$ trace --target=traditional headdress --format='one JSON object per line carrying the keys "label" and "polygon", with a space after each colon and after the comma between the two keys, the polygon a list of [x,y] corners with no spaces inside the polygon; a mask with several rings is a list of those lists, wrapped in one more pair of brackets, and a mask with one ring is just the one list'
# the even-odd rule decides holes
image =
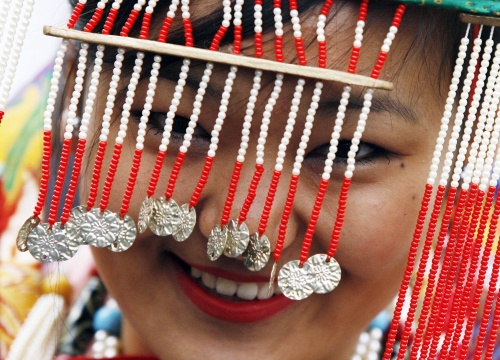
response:
{"label": "traditional headdress", "polygon": [[[316,33],[318,53],[318,66],[311,66],[305,55],[300,16],[296,0],[289,0],[289,18],[294,30],[290,35],[284,34],[281,0],[264,5],[262,0],[254,0],[254,57],[241,55],[243,0],[223,0],[223,18],[207,50],[194,47],[196,36],[192,30],[189,0],[172,0],[165,14],[154,14],[157,1],[137,0],[129,13],[123,13],[121,0],[102,0],[89,9],[86,0],[79,0],[66,28],[45,27],[46,34],[63,38],[56,60],[44,121],[44,147],[40,195],[33,214],[20,230],[17,242],[20,251],[27,251],[43,263],[70,259],[82,245],[89,245],[117,252],[125,251],[133,245],[137,232],[151,231],[159,236],[171,236],[177,242],[187,241],[196,223],[196,207],[209,178],[238,70],[242,66],[255,71],[242,125],[241,139],[219,224],[215,224],[207,242],[207,256],[215,262],[220,256],[243,257],[246,269],[260,271],[273,255],[272,285],[283,248],[289,219],[297,189],[303,160],[313,126],[324,83],[332,81],[345,83],[332,129],[330,145],[305,235],[299,259],[283,264],[278,273],[278,284],[285,296],[295,300],[305,299],[313,293],[323,294],[334,290],[341,280],[341,268],[335,257],[343,225],[350,185],[355,172],[357,152],[370,112],[375,89],[391,90],[393,85],[379,78],[403,17],[407,3],[423,3],[419,0],[399,1],[369,77],[356,74],[368,9],[368,0],[361,1],[347,70],[326,69],[327,45],[326,20],[334,0],[326,0],[317,17]],[[500,25],[500,3],[495,0],[476,1],[442,0],[429,5],[448,6],[465,12],[461,17],[468,25],[460,44],[425,189],[384,355],[388,360],[395,351],[399,360],[409,353],[411,358],[464,358],[472,350],[475,359],[492,357],[500,320],[500,305],[497,300],[500,264],[500,250],[493,253],[500,207],[495,197],[500,171],[500,152],[497,148],[500,131],[499,101],[500,97],[500,45],[495,42],[495,26]],[[182,66],[165,121],[164,130],[138,219],[131,219],[128,210],[139,172],[147,127],[164,55],[182,57]],[[180,205],[175,199],[175,186],[190,147],[214,64],[230,64],[202,171],[188,203]],[[309,256],[316,226],[329,183],[351,91],[354,86],[365,87],[361,109],[349,150],[328,252]],[[40,217],[49,189],[53,133],[52,123],[66,51],[70,40],[78,40],[80,45],[75,83],[70,98],[62,150],[46,223]],[[87,132],[93,115],[106,47],[117,48],[94,163],[89,195],[83,205],[73,208],[84,155],[88,147]],[[134,96],[143,70],[151,72],[138,131],[133,159],[120,211],[116,214],[107,208],[125,137],[130,136],[128,126]],[[12,36],[21,14],[29,19],[33,1],[5,1],[4,17],[11,2],[14,23],[4,29],[5,19],[0,19],[0,33],[7,32],[0,67],[1,88],[0,111],[4,109],[26,27],[26,21],[20,21],[17,38]],[[184,138],[172,169],[163,169],[174,122],[193,59],[206,63]],[[290,75],[298,77],[279,149],[265,148],[274,106],[281,93],[284,78]],[[255,170],[238,218],[230,219],[236,192],[245,190],[238,187],[240,173],[246,159],[250,130],[256,118],[262,118],[255,159]],[[109,133],[125,56],[134,49],[135,62],[121,111],[119,132],[112,143]],[[263,14],[266,6],[272,6],[275,34],[274,61],[263,59]],[[305,123],[292,168],[285,168],[284,160],[300,108],[308,108]],[[267,233],[267,226],[278,186],[288,186],[278,234]],[[267,99],[263,115],[254,112],[264,72],[271,72],[275,75],[274,87]],[[258,191],[266,194],[258,229],[251,229],[244,223]],[[170,44],[166,41],[180,5],[186,45]],[[286,63],[282,48],[286,36],[293,36],[298,64]],[[153,15],[165,18],[157,39],[150,39],[150,26]],[[221,42],[231,28],[233,32],[232,54],[218,52]],[[154,197],[162,170],[170,175],[163,197]],[[74,30],[83,10],[94,14],[82,30]],[[316,79],[311,99],[302,97],[306,79]],[[276,162],[264,168],[264,151],[277,151]],[[261,189],[260,180],[265,170],[273,172],[269,188]],[[482,313],[476,343],[469,345],[477,316]],[[68,169],[70,149],[75,141],[77,148],[73,167]],[[292,173],[290,184],[279,184],[282,172]],[[106,151],[113,151],[109,168],[104,168],[103,159]],[[116,30],[115,21],[118,16],[127,17],[124,27]],[[91,69],[86,58],[95,46],[95,59]],[[129,37],[137,22],[141,22],[138,38]],[[145,70],[147,53],[153,55],[153,64]],[[403,311],[407,311],[403,327],[398,329]],[[398,331],[401,340],[398,348],[393,348]],[[63,194],[64,181],[69,182],[67,194]],[[103,188],[99,188],[100,178],[106,176]],[[415,271],[416,279],[411,288],[409,283]],[[79,120],[77,140],[74,130]]]}

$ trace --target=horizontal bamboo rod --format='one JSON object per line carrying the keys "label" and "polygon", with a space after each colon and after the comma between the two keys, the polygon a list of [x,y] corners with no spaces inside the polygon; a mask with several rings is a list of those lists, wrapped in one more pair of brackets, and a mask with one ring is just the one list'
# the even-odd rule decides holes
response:
{"label": "horizontal bamboo rod", "polygon": [[465,13],[461,13],[460,16],[460,20],[463,22],[467,23],[483,25],[488,26],[494,26],[496,27],[500,26],[500,17],[496,17],[484,16],[474,15]]}
{"label": "horizontal bamboo rod", "polygon": [[386,90],[392,90],[394,85],[390,82],[374,79],[370,77],[333,70],[292,64],[280,63],[274,61],[219,52],[203,49],[134,38],[118,36],[97,34],[48,26],[44,26],[44,32],[46,35],[85,42],[117,47],[158,54],[167,55],[204,61],[230,65],[298,76],[299,77],[307,77],[325,81],[339,82],[344,84],[353,85]]}

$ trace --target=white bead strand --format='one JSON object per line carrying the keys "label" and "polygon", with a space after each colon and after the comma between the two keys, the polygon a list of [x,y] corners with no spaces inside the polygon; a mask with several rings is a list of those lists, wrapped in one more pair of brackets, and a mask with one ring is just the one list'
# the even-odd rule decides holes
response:
{"label": "white bead strand", "polygon": [[248,147],[250,131],[252,124],[255,106],[259,92],[261,87],[261,83],[262,71],[257,70],[253,80],[253,84],[247,105],[246,112],[244,119],[240,147],[238,151],[237,161],[241,163],[245,162],[246,151]]}
{"label": "white bead strand", "polygon": [[22,11],[23,1],[19,0],[12,4],[12,14],[10,18],[9,26],[7,29],[7,34],[5,40],[4,48],[2,50],[2,56],[0,59],[0,84],[3,84],[4,80],[4,75],[10,58],[12,54],[12,49],[16,36],[16,30],[19,25],[19,19]]}

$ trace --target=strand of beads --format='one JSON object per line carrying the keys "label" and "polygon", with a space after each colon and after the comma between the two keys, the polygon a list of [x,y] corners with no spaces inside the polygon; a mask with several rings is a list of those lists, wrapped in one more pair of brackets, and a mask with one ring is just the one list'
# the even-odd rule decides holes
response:
{"label": "strand of beads", "polygon": [[[242,167],[244,163],[249,140],[250,129],[251,129],[255,106],[261,85],[262,72],[256,70],[252,87],[247,105],[243,126],[240,146],[232,174],[231,179],[220,222],[220,228],[227,233],[226,246],[224,250],[224,255],[234,258],[243,254],[249,245],[249,230],[245,223],[239,224],[237,220],[229,220],[230,215],[239,180]],[[266,247],[269,253],[269,246]]]}
{"label": "strand of beads", "polygon": [[[17,68],[20,56],[22,50],[27,29],[29,25],[33,10],[34,0],[25,1],[24,7],[25,7],[23,16],[20,22],[16,37],[13,42],[14,45],[12,51],[6,51],[5,53],[10,60],[7,68],[2,68],[3,62],[0,66],[0,72],[5,71],[4,76],[0,75],[0,82],[2,86],[2,90],[0,94],[0,113],[3,114],[9,98],[14,78]],[[7,34],[10,41],[12,27]],[[17,11],[17,7],[13,7],[15,12]],[[0,116],[0,124],[2,120],[1,114]]]}
{"label": "strand of beads", "polygon": [[[327,190],[334,160],[335,160],[338,144],[350,96],[351,86],[344,87],[336,117],[335,125],[331,137],[330,146],[321,181],[315,201],[311,217],[309,221],[304,239],[304,242],[312,242],[312,238],[315,230],[319,215]],[[317,39],[319,46],[319,67],[326,67],[326,45],[324,37],[324,28],[327,14],[333,3],[327,0],[324,5],[319,15],[317,29]],[[359,14],[355,40],[353,44],[353,49],[357,48],[357,53],[353,50],[349,64],[348,73],[354,73],[359,56],[359,50],[361,46],[362,35],[367,12],[367,6],[361,6]],[[283,217],[279,230],[278,238],[273,256],[274,262],[269,284],[269,289],[273,285],[278,262],[281,256],[286,236],[287,222]],[[330,262],[332,271],[329,278],[328,287],[322,287],[319,291],[323,293],[326,288],[335,288],[340,280],[340,268],[336,262]],[[361,33],[361,38],[357,35]],[[319,254],[317,257],[323,256]]]}
{"label": "strand of beads", "polygon": [[[50,174],[50,162],[52,150],[52,116],[55,109],[55,105],[59,90],[59,84],[62,72],[62,65],[64,61],[64,57],[67,51],[69,41],[64,38],[56,54],[52,74],[51,85],[47,100],[47,105],[44,112],[43,129],[43,145],[42,168],[42,173],[40,183],[40,189],[36,205],[32,216],[26,220],[19,232],[16,240],[18,250],[23,252],[28,250],[27,242],[27,238],[30,233],[40,222],[40,217],[45,201],[48,190]],[[86,0],[80,0],[73,12],[67,24],[67,28],[73,28],[79,17],[85,5]],[[3,112],[0,110],[0,120],[3,116]]]}
{"label": "strand of beads", "polygon": [[[433,207],[421,256],[414,285],[406,321],[401,339],[401,343],[398,356],[403,358],[407,348],[415,314],[418,306],[418,302],[429,262],[429,256],[432,251],[436,228],[441,213],[441,209],[449,177],[451,170],[452,160],[456,151],[457,140],[461,130],[464,117],[464,113],[459,110],[456,116],[452,134],[450,136],[448,148],[441,173],[441,177]],[[430,280],[427,284],[426,295],[426,299],[430,305],[431,290],[434,286],[435,278],[438,268],[439,259],[442,252],[444,237],[438,238],[429,274]],[[418,336],[421,338],[421,332],[428,314],[429,307],[424,305],[425,308],[420,316],[419,323],[420,328]],[[456,187],[448,197],[446,206],[446,210],[450,216],[456,192]],[[445,114],[446,124],[441,129],[439,135],[443,144],[447,135],[448,123],[449,119],[446,115],[451,115],[452,112]],[[475,119],[477,108],[471,108],[466,126],[467,129],[471,130],[471,126]],[[432,176],[437,173],[438,167],[440,160],[435,154],[431,166]],[[480,97],[484,84],[480,84],[475,90],[476,94],[473,96]],[[470,88],[466,89],[464,94],[460,96],[464,99],[469,97]],[[449,219],[448,215],[446,219],[447,225],[441,227],[440,232],[448,229]],[[490,62],[485,59],[481,68],[486,69]],[[463,167],[463,161],[459,161],[455,166]],[[466,152],[466,146],[461,150]],[[418,341],[417,347],[421,345]],[[466,144],[462,143],[461,147]],[[447,107],[444,111],[448,111]],[[473,67],[475,71],[475,64]]]}
{"label": "strand of beads", "polygon": [[[431,301],[435,287],[443,249],[448,232],[452,213],[465,158],[472,130],[473,122],[471,117],[465,123],[464,133],[453,171],[452,180],[448,192],[445,209],[433,254],[433,258],[427,281],[423,303],[418,322],[411,351],[411,358],[415,360],[421,346],[427,346],[422,343],[425,326],[430,309]],[[463,68],[463,60],[466,56],[468,37],[467,34],[461,41],[459,52],[456,62],[442,119],[440,131],[435,147],[430,173],[428,177],[428,184],[434,184],[448,128],[449,121],[450,121],[458,87]],[[463,111],[457,111],[447,150],[445,164],[442,170],[439,184],[440,193],[448,183],[450,172],[450,161],[456,152],[457,140],[462,130],[464,115]],[[461,212],[466,198],[466,191],[460,191],[457,211]],[[421,279],[423,275],[423,270],[416,276]],[[429,238],[435,234],[428,231],[427,236]],[[419,267],[421,270],[424,265],[421,260]],[[439,297],[439,285],[435,299]],[[412,298],[417,293],[414,287]],[[429,328],[434,327],[429,319]],[[422,280],[418,280],[420,288]],[[408,341],[406,335],[404,342]],[[426,348],[421,350],[427,352]],[[469,95],[465,94],[464,99]],[[447,251],[453,247],[450,246]]]}
{"label": "strand of beads", "polygon": [[263,25],[262,16],[262,6],[263,0],[255,0],[254,11],[254,30],[255,34],[254,37],[255,53],[256,57],[261,58],[264,54],[263,50],[263,46],[262,23]]}
{"label": "strand of beads", "polygon": [[37,260],[43,262],[50,262],[66,260],[74,256],[79,246],[78,242],[72,241],[67,241],[64,230],[59,222],[56,225],[56,218],[64,181],[69,160],[70,149],[72,141],[74,124],[76,116],[76,113],[83,89],[83,84],[86,71],[87,58],[89,45],[86,43],[82,43],[79,53],[78,68],[75,84],[70,103],[64,136],[62,151],[56,182],[52,197],[48,220],[48,223],[40,224],[31,231],[27,239],[27,246],[32,256]]}
{"label": "strand of beads", "polygon": [[[364,95],[363,106],[348,154],[347,165],[339,198],[337,214],[329,248],[326,256],[320,257],[316,255],[308,259],[309,251],[313,240],[305,237],[299,260],[291,261],[284,265],[279,274],[278,285],[285,296],[295,300],[305,299],[315,291],[322,293],[334,288],[330,285],[335,283],[336,277],[340,277],[340,269],[332,260],[336,252],[346,209],[348,192],[355,167],[356,155],[366,124],[367,119],[370,112],[373,89],[368,89]],[[405,5],[399,5],[396,10],[388,33],[381,48],[377,61],[371,73],[372,78],[377,79],[385,63],[391,45],[399,26],[406,7]],[[328,285],[325,279],[331,279]]]}

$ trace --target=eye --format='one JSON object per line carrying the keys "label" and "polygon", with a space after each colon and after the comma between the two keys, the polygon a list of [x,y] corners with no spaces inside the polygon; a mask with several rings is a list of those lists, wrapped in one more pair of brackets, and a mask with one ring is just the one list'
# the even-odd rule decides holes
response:
{"label": "eye", "polygon": [[[148,133],[161,136],[163,134],[167,113],[159,112],[154,112],[152,111],[149,117],[147,134]],[[189,124],[189,119],[176,114],[172,127],[171,137],[172,141],[182,141],[183,139]],[[210,142],[210,134],[201,127],[198,123],[194,130],[192,137],[193,145],[197,142]],[[139,122],[143,111],[132,111],[131,114],[134,119]]]}
{"label": "eye", "polygon": [[[384,159],[389,163],[391,159],[391,153],[388,151],[378,146],[365,142],[360,142],[356,156],[356,164],[361,165],[367,165],[374,164],[377,160]],[[337,147],[336,158],[335,156],[334,164],[339,166],[347,164],[348,153],[351,146],[351,140],[340,140]],[[327,158],[329,150],[330,144],[325,144],[319,147],[318,147],[307,154],[306,158],[313,161],[324,162]]]}

